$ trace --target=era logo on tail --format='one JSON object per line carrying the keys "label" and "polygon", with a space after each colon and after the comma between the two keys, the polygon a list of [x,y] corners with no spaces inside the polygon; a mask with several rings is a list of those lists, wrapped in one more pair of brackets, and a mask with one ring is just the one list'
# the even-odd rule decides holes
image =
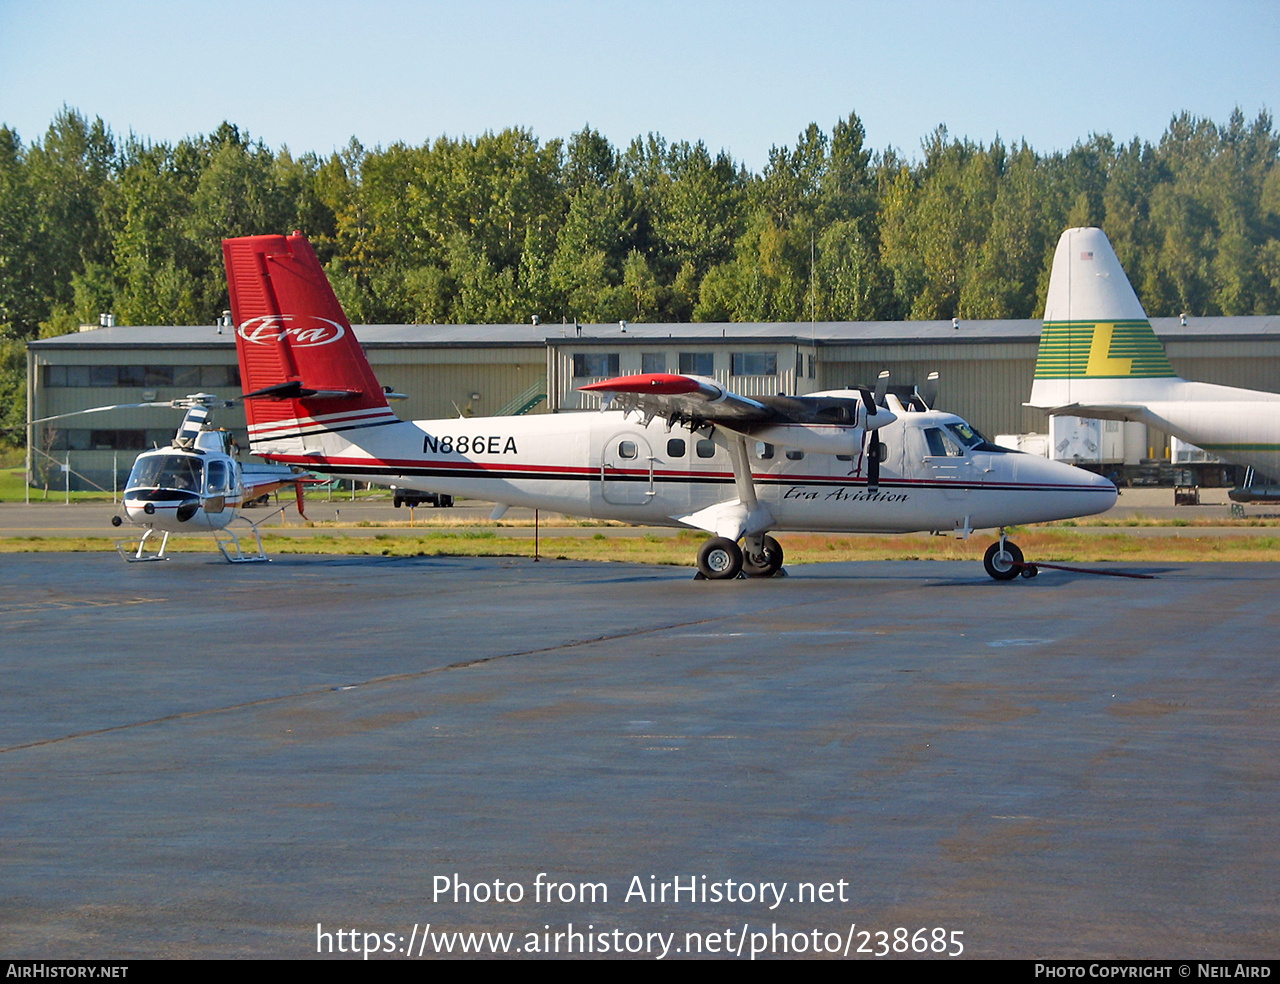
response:
{"label": "era logo on tail", "polygon": [[[246,341],[257,344],[268,344],[280,341],[287,336],[292,336],[292,347],[312,347],[330,344],[342,338],[345,334],[344,326],[334,321],[312,315],[294,316],[273,314],[250,319],[239,327],[238,334]],[[287,327],[284,322],[299,322]]]}

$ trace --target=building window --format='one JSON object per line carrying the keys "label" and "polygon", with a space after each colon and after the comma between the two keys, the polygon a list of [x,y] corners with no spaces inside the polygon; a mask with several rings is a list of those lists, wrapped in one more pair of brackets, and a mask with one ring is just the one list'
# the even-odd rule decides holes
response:
{"label": "building window", "polygon": [[731,353],[731,376],[764,376],[777,374],[777,357],[775,352],[747,352],[743,353]]}
{"label": "building window", "polygon": [[201,389],[222,389],[240,386],[239,365],[194,366],[116,365],[79,366],[71,365],[51,365],[45,367],[45,383],[47,387],[115,387],[140,388],[179,387],[187,393]]}
{"label": "building window", "polygon": [[574,353],[573,358],[573,371],[574,377],[610,377],[619,375],[619,353]]}
{"label": "building window", "polygon": [[666,373],[666,354],[663,352],[644,352],[642,355],[642,372],[646,374],[655,373]]}
{"label": "building window", "polygon": [[807,377],[811,379],[815,378],[815,355],[806,355],[807,365]]}
{"label": "building window", "polygon": [[[47,430],[45,439],[48,443],[47,450],[52,451],[81,450],[113,450],[140,451],[151,447],[147,437],[150,432],[139,429],[102,429],[69,428],[57,430]],[[163,444],[172,438],[172,430],[163,438]]]}
{"label": "building window", "polygon": [[689,375],[713,376],[714,372],[714,354],[709,352],[682,352],[679,356],[679,373]]}

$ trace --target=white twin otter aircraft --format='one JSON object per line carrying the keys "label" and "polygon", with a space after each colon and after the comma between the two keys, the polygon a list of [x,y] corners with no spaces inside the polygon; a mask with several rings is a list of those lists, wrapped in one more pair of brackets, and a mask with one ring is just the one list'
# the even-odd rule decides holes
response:
{"label": "white twin otter aircraft", "polygon": [[[707,377],[661,373],[616,378],[582,387],[604,396],[607,411],[403,422],[393,413],[306,237],[297,233],[229,239],[223,243],[252,452],[268,460],[338,477],[491,501],[504,506],[521,506],[634,524],[695,528],[713,534],[698,551],[697,568],[708,579],[775,575],[783,565],[782,549],[770,533],[781,531],[896,533],[933,531],[965,537],[974,531],[1095,514],[1112,507],[1118,494],[1113,483],[1079,468],[993,446],[959,417],[853,388],[798,397],[743,397]],[[985,570],[999,581],[1036,572],[1004,534],[986,553]]]}

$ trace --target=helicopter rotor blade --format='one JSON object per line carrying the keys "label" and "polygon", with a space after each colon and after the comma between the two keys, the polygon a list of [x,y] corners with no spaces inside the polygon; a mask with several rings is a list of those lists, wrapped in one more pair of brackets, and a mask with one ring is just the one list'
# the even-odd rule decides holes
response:
{"label": "helicopter rotor blade", "polygon": [[148,403],[122,404],[97,407],[32,419],[29,423],[35,424],[87,414],[125,409],[138,408],[160,407],[173,409],[173,405],[169,402],[152,402]]}

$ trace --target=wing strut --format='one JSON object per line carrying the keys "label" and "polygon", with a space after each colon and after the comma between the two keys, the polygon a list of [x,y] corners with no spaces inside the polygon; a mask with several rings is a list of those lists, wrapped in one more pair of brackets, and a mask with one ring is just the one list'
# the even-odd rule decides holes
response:
{"label": "wing strut", "polygon": [[679,521],[695,528],[702,529],[735,542],[743,537],[767,532],[776,524],[768,507],[759,503],[746,446],[746,437],[716,426],[714,430],[723,435],[733,468],[736,498],[713,505],[689,515],[674,517]]}

